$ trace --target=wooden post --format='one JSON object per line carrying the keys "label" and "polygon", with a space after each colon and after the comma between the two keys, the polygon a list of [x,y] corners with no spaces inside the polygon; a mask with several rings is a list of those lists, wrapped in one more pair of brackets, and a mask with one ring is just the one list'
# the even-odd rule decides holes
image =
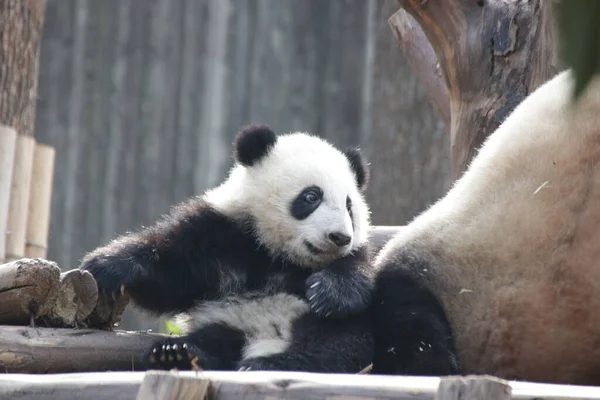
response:
{"label": "wooden post", "polygon": [[24,257],[25,253],[25,243],[30,190],[35,142],[34,138],[29,136],[18,135],[17,138],[12,180],[10,194],[5,258],[7,262]]}
{"label": "wooden post", "polygon": [[51,202],[53,179],[55,152],[54,148],[41,144],[36,144],[34,152],[33,167],[30,187],[29,204],[25,245],[25,256],[29,258],[46,258],[47,254],[48,238],[48,234],[50,219]]}
{"label": "wooden post", "polygon": [[11,188],[16,140],[17,135],[15,130],[7,126],[0,125],[0,264],[5,260],[5,250],[7,226],[8,222],[9,203]]}
{"label": "wooden post", "polygon": [[[509,2],[502,0],[446,0],[442,1],[398,0],[400,4],[418,23],[431,44],[443,73],[443,80],[449,93],[451,148],[454,179],[460,177],[483,142],[528,94],[557,73],[560,68],[552,1],[534,0],[527,2]],[[431,80],[440,79],[432,71],[428,57],[422,57],[427,62],[419,69],[418,77]],[[425,83],[429,98],[440,96],[434,91],[443,92],[441,84]],[[396,32],[404,29],[399,18],[392,18],[389,22]],[[407,57],[415,59],[411,52],[406,52]]]}

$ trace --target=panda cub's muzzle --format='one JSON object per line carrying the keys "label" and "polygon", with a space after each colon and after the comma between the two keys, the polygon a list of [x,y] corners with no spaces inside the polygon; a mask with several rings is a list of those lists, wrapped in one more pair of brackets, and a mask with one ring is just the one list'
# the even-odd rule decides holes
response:
{"label": "panda cub's muzzle", "polygon": [[352,241],[352,237],[344,233],[337,231],[326,234],[326,238],[322,245],[318,246],[306,240],[305,239],[304,243],[307,248],[313,255],[334,254],[338,254],[343,253],[346,248]]}

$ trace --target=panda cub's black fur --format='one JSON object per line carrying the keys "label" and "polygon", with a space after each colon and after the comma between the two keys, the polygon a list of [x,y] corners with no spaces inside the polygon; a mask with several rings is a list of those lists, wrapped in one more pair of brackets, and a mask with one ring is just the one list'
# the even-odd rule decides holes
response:
{"label": "panda cub's black fur", "polygon": [[366,311],[370,303],[372,284],[367,238],[369,214],[362,192],[367,183],[368,170],[358,151],[341,152],[323,140],[304,133],[277,135],[266,126],[254,125],[241,130],[234,143],[235,165],[226,181],[217,188],[177,206],[158,222],[138,232],[122,236],[86,255],[80,268],[93,273],[102,294],[110,296],[126,291],[137,306],[156,314],[181,314],[188,327],[187,335],[158,342],[143,355],[148,367],[190,369],[190,359],[198,357],[197,365],[207,370],[291,370],[325,372],[356,372],[371,362],[373,347],[370,320]]}

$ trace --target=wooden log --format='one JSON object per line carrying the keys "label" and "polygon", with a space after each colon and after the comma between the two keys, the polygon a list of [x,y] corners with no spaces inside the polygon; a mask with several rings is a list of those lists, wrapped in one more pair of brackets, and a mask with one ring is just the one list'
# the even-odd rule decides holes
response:
{"label": "wooden log", "polygon": [[5,247],[9,207],[10,191],[12,179],[16,140],[17,134],[15,130],[7,126],[0,125],[0,263],[4,262],[5,258]]}
{"label": "wooden log", "polygon": [[0,370],[12,373],[49,373],[99,371],[133,371],[142,369],[140,355],[156,341],[166,335],[141,332],[107,331],[88,329],[43,328],[33,328],[21,326],[0,326]]}
{"label": "wooden log", "polygon": [[11,261],[24,257],[25,251],[25,245],[31,176],[32,176],[33,158],[35,143],[34,137],[19,135],[17,137],[12,180],[11,185],[8,217],[5,261]]}
{"label": "wooden log", "polygon": [[441,379],[435,398],[435,400],[466,400],[475,399],[498,400],[510,400],[512,397],[511,388],[508,381],[489,376],[477,376],[457,377],[453,376],[451,377],[445,377]]}
{"label": "wooden log", "polygon": [[61,273],[57,296],[54,305],[47,315],[41,315],[40,318],[45,326],[60,327],[77,327],[89,316],[96,306],[98,299],[98,291],[96,282],[90,272],[74,269],[69,271]]}
{"label": "wooden log", "polygon": [[32,258],[46,258],[47,253],[52,191],[54,170],[55,151],[52,147],[38,143],[35,146],[30,191],[25,246],[25,257]]}
{"label": "wooden log", "polygon": [[85,322],[88,327],[99,329],[106,329],[110,330],[114,327],[118,326],[121,320],[122,315],[129,303],[130,297],[125,293],[114,298],[98,294],[98,298],[96,306]]}
{"label": "wooden log", "polygon": [[60,270],[55,263],[40,259],[20,259],[12,262],[0,265],[0,323],[7,324],[28,324],[40,315],[48,314],[54,306],[57,297],[60,275]]}

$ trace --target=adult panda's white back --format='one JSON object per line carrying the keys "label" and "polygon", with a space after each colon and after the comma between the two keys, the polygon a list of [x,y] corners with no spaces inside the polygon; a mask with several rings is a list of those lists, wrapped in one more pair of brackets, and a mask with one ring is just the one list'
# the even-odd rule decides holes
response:
{"label": "adult panda's white back", "polygon": [[[596,79],[577,105],[571,106],[572,78],[570,72],[563,72],[539,88],[524,100],[484,144],[468,169],[446,196],[416,218],[382,249],[376,262],[380,269],[403,263],[410,274],[432,291],[441,303],[449,320],[463,373],[488,373],[506,378],[581,383],[600,382],[600,297],[600,104],[600,81]],[[420,263],[405,263],[407,253]]]}

